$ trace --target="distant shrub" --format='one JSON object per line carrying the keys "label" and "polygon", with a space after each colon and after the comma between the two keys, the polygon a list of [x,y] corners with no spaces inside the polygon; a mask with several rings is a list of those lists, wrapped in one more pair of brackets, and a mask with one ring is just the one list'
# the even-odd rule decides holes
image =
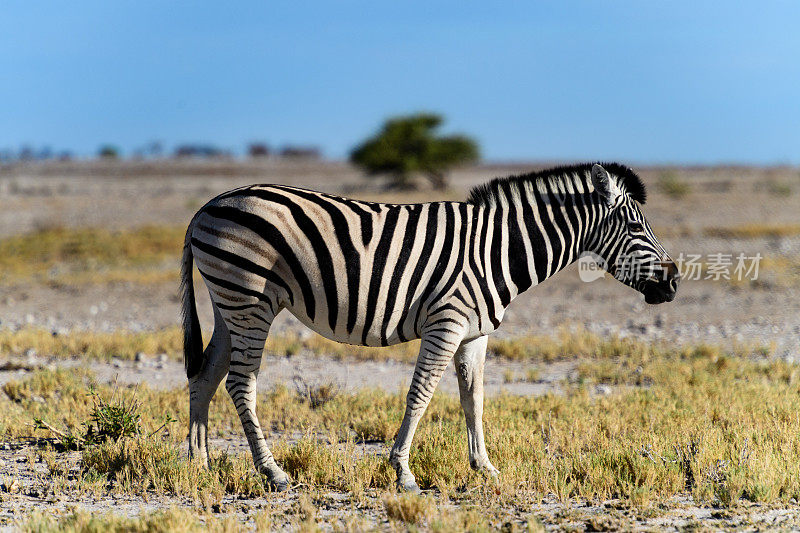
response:
{"label": "distant shrub", "polygon": [[270,149],[266,144],[262,143],[253,143],[248,146],[248,153],[249,157],[254,158],[267,157],[270,153]]}
{"label": "distant shrub", "polygon": [[281,158],[308,159],[314,160],[321,158],[321,152],[319,148],[311,146],[297,146],[287,145],[280,149],[279,154]]}
{"label": "distant shrub", "polygon": [[187,144],[176,147],[174,153],[174,157],[179,158],[220,158],[229,157],[230,153],[227,151],[212,145],[196,144]]}
{"label": "distant shrub", "polygon": [[690,191],[690,187],[687,182],[679,178],[675,172],[669,171],[662,173],[659,178],[659,189],[667,195],[673,198],[680,198],[686,196]]}
{"label": "distant shrub", "polygon": [[791,195],[792,191],[792,187],[788,183],[771,180],[767,182],[767,191],[771,194],[775,196],[782,197],[786,197]]}
{"label": "distant shrub", "polygon": [[115,146],[108,144],[101,146],[98,151],[98,157],[105,159],[117,159],[119,156],[119,149]]}

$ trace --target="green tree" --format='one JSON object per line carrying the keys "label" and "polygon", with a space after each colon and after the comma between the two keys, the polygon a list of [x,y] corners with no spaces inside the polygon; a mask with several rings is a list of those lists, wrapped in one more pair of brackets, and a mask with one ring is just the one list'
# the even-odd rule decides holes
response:
{"label": "green tree", "polygon": [[116,159],[119,155],[119,151],[117,147],[109,144],[101,146],[98,151],[98,157],[105,159]]}
{"label": "green tree", "polygon": [[369,175],[388,174],[393,178],[392,187],[407,188],[412,186],[411,178],[415,174],[424,174],[436,189],[444,189],[447,185],[445,172],[454,165],[476,161],[479,157],[479,150],[475,141],[463,135],[437,136],[436,131],[444,119],[438,114],[421,113],[393,118],[386,121],[379,133],[368,139],[354,149],[350,155],[350,161],[364,169]]}

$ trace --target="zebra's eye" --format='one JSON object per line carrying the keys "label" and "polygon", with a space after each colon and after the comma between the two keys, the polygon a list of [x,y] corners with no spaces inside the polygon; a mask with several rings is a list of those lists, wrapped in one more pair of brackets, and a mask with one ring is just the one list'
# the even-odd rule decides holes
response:
{"label": "zebra's eye", "polygon": [[629,230],[633,233],[643,233],[644,229],[642,224],[637,222],[630,222],[628,225]]}

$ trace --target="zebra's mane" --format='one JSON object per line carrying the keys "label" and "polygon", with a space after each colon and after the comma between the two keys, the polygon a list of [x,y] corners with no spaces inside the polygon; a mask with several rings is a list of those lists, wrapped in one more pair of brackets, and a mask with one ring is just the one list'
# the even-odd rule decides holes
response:
{"label": "zebra's mane", "polygon": [[[493,179],[489,182],[472,188],[466,202],[476,205],[490,204],[494,202],[501,191],[510,189],[512,185],[520,186],[526,183],[540,181],[546,184],[562,179],[569,179],[576,174],[589,177],[593,163],[585,163],[581,164],[560,166],[544,170],[536,171],[525,174]],[[646,189],[640,177],[629,167],[616,163],[609,163],[601,162],[601,164],[611,175],[615,177],[620,188],[634,200],[643,205],[646,200]]]}

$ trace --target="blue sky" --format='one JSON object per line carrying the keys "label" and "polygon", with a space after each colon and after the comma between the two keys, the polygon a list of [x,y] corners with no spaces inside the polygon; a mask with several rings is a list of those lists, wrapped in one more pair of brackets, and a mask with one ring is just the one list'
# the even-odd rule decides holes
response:
{"label": "blue sky", "polygon": [[635,162],[800,164],[800,2],[607,1],[567,2],[391,2],[360,1],[312,2],[53,1],[5,0],[0,19],[0,147],[17,149],[24,143],[92,155],[101,143],[115,143],[127,153],[155,139],[170,147],[182,142],[205,142],[240,151],[250,141],[319,145],[329,157],[341,158],[387,116],[421,110],[441,111],[447,118],[445,130],[469,133],[480,141],[484,157],[491,160],[614,159]]}

